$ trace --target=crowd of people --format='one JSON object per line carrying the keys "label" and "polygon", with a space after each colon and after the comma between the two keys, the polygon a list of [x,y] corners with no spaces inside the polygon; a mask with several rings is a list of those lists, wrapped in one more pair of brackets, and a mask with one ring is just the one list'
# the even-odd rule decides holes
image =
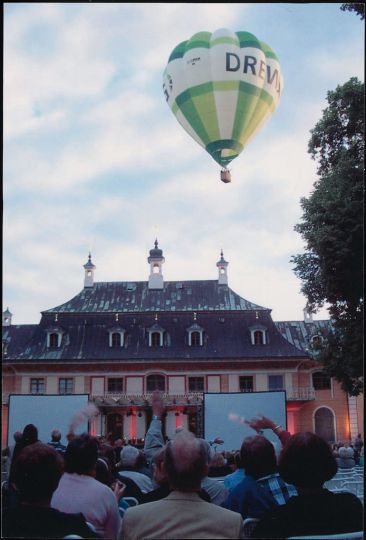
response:
{"label": "crowd of people", "polygon": [[[61,445],[61,433],[56,429],[52,431],[51,440],[46,444],[39,441],[37,427],[30,424],[14,435],[15,446],[8,449],[8,480],[3,488],[2,538],[64,538],[70,536],[82,538],[103,538],[117,540],[213,538],[284,538],[314,534],[337,534],[363,530],[363,504],[354,494],[346,492],[334,493],[324,488],[324,483],[332,478],[349,458],[355,463],[363,454],[363,443],[360,437],[352,446],[347,444],[334,448],[312,432],[292,434],[266,417],[257,417],[248,422],[254,433],[245,439],[237,452],[216,452],[208,441],[196,437],[185,429],[177,430],[175,437],[167,442],[163,436],[161,419],[164,409],[163,397],[157,391],[152,398],[153,418],[146,434],[143,451],[118,439],[114,444],[87,434],[68,434],[68,445]],[[282,447],[280,454],[276,455],[275,446],[262,434],[267,428],[277,435]],[[358,457],[354,452],[358,445]]]}

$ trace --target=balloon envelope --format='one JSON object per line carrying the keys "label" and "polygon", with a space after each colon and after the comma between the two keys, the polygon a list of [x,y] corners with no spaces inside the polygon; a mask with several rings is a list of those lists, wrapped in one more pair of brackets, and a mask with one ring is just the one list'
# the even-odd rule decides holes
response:
{"label": "balloon envelope", "polygon": [[269,46],[260,41],[251,33],[242,31],[234,32],[227,29],[221,29],[214,32],[200,32],[175,47],[170,56],[163,75],[163,89],[167,102],[177,119],[187,132],[224,168],[240,153],[249,141],[264,124],[275,110],[279,102],[283,87],[283,79],[278,58]]}

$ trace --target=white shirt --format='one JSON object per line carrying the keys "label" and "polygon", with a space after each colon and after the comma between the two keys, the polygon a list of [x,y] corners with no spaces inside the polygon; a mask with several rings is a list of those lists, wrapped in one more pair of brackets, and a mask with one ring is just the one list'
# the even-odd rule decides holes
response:
{"label": "white shirt", "polygon": [[51,507],[63,512],[70,513],[82,513],[87,521],[94,525],[96,532],[104,538],[117,539],[121,525],[121,519],[116,498],[112,489],[93,478],[89,476],[76,474],[64,473],[62,476],[58,487],[54,493],[51,502]]}

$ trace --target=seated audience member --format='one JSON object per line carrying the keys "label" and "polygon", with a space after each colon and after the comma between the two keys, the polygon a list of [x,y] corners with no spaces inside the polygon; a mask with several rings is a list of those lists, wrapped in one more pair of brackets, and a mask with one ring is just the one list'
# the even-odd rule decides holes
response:
{"label": "seated audience member", "polygon": [[[223,504],[226,500],[228,496],[229,492],[223,483],[214,478],[211,478],[206,474],[201,481],[201,487],[204,491],[208,493],[212,503],[219,506]],[[205,448],[207,456],[207,462],[210,466],[212,455],[211,448],[209,443],[203,439],[199,439],[202,443],[203,448]]]}
{"label": "seated audience member", "polygon": [[208,476],[216,478],[225,476],[231,472],[230,466],[227,464],[227,460],[224,457],[222,453],[217,452],[212,455],[210,462],[209,468],[209,472]]}
{"label": "seated audience member", "polygon": [[12,459],[15,446],[22,438],[22,432],[18,431],[17,431],[13,433],[14,444],[8,446],[2,450],[2,456],[7,459],[6,460],[6,471],[9,476],[9,474],[11,461]]}
{"label": "seated audience member", "polygon": [[[142,501],[139,503],[142,504],[159,500],[169,495],[172,490],[170,486],[168,476],[166,470],[164,466],[165,452],[165,447],[156,453],[153,459],[153,479],[158,486],[157,488],[143,495]],[[199,495],[202,499],[208,502],[212,502],[207,492],[201,489]]]}
{"label": "seated audience member", "polygon": [[115,472],[116,464],[114,448],[110,444],[104,443],[103,443],[99,445],[99,449],[98,456],[106,461],[108,465],[111,472]]}
{"label": "seated audience member", "polygon": [[66,449],[66,446],[61,443],[61,435],[62,437],[60,430],[56,429],[54,429],[51,433],[51,441],[47,443],[47,444],[51,446],[57,451],[63,455]]}
{"label": "seated audience member", "polygon": [[361,451],[363,447],[363,442],[361,434],[359,433],[355,439],[354,442],[353,446],[355,454],[354,458],[357,466],[358,464],[359,466],[360,462]]}
{"label": "seated audience member", "polygon": [[364,447],[362,447],[360,453],[359,464],[362,468],[364,465]]}
{"label": "seated audience member", "polygon": [[14,482],[19,494],[20,503],[18,507],[6,509],[3,513],[2,538],[61,538],[70,534],[75,534],[85,538],[100,538],[100,536],[94,533],[88,526],[82,514],[70,513],[64,513],[50,507],[50,503],[52,495],[59,483],[62,473],[63,462],[61,456],[52,448],[48,445],[40,443],[35,443],[24,448],[19,455],[14,468]]}
{"label": "seated audience member", "polygon": [[227,475],[224,480],[224,486],[231,492],[236,485],[237,485],[244,479],[245,475],[245,473],[242,465],[240,456],[240,452],[236,452],[234,455],[234,459],[236,466],[236,470],[230,474]]}
{"label": "seated audience member", "polygon": [[354,453],[353,448],[350,447],[348,443],[345,443],[343,447],[342,445],[338,450],[338,458],[336,458],[336,461],[339,469],[350,469],[354,467],[355,466]]}
{"label": "seated audience member", "polygon": [[[160,419],[165,409],[162,393],[158,391],[154,391],[152,397],[152,407],[153,417],[145,437],[144,451],[151,468],[152,466],[154,456],[165,444],[164,438],[162,432],[162,423]],[[213,478],[206,476],[202,479],[201,486],[202,490],[207,493],[213,504],[220,505],[225,501],[228,495],[228,491],[222,483]],[[210,460],[211,454],[211,449],[210,444],[202,439],[204,447],[206,450],[208,462]],[[187,432],[184,428],[181,427],[177,429],[177,434]]]}
{"label": "seated audience member", "polygon": [[38,440],[38,429],[33,424],[29,424],[24,427],[21,438],[16,443],[13,450],[13,453],[10,465],[7,485],[5,505],[11,507],[15,507],[18,503],[18,496],[17,492],[14,487],[14,470],[17,459],[21,451],[26,447],[39,441]]}
{"label": "seated audience member", "polygon": [[9,482],[12,482],[13,474],[13,468],[15,464],[17,458],[22,449],[31,444],[38,442],[38,429],[33,424],[29,424],[24,427],[21,438],[17,441],[14,447],[11,465],[10,466],[9,478]]}
{"label": "seated audience member", "polygon": [[363,527],[363,507],[359,499],[350,492],[333,493],[323,488],[323,484],[334,476],[337,470],[337,464],[330,447],[323,439],[312,433],[297,433],[290,438],[280,455],[279,466],[279,472],[284,480],[296,486],[299,495],[290,498],[285,505],[275,507],[263,516],[253,533],[254,538],[279,538],[283,539],[291,536],[320,535],[339,534],[349,532],[361,531]]}
{"label": "seated audience member", "polygon": [[255,436],[248,437],[244,440],[240,451],[242,464],[245,472],[245,478],[231,491],[227,500],[223,506],[240,513],[244,519],[248,517],[255,518],[260,518],[268,509],[278,505],[283,505],[293,495],[297,494],[296,489],[292,486],[285,483],[282,479],[277,471],[276,457],[274,448],[271,442],[260,434]]}
{"label": "seated audience member", "polygon": [[53,495],[51,502],[52,507],[64,512],[82,512],[88,522],[94,526],[98,534],[105,538],[116,538],[120,530],[121,520],[117,502],[124,492],[116,485],[115,491],[95,479],[98,454],[98,443],[96,438],[84,434],[76,437],[69,443],[64,456],[65,466],[65,472],[61,478],[59,485]]}
{"label": "seated audience member", "polygon": [[123,442],[122,439],[118,439],[114,441],[113,450],[114,448],[115,458],[115,463],[119,462],[120,458],[120,454],[123,446]]}
{"label": "seated audience member", "polygon": [[117,464],[118,474],[118,478],[128,478],[134,481],[144,494],[154,489],[150,478],[145,474],[139,472],[143,461],[143,457],[138,449],[132,446],[128,445],[122,449],[119,463]]}
{"label": "seated audience member", "polygon": [[168,443],[165,452],[164,464],[172,491],[168,496],[158,501],[153,502],[127,509],[123,519],[121,539],[126,540],[135,540],[145,538],[167,538],[182,539],[193,538],[198,539],[202,538],[233,539],[243,537],[243,522],[241,516],[235,513],[206,502],[200,498],[201,480],[208,472],[208,457],[207,450],[201,439],[196,439],[188,430],[178,434],[173,441]]}

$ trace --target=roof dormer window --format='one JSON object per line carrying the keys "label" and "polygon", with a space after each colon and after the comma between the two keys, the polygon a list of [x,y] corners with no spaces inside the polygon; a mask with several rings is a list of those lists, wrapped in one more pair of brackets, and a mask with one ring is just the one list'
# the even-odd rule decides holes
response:
{"label": "roof dormer window", "polygon": [[152,332],[150,335],[150,346],[153,347],[158,347],[162,346],[162,336],[161,332]]}
{"label": "roof dormer window", "polygon": [[62,329],[60,328],[53,328],[48,330],[47,331],[47,347],[51,349],[55,349],[60,347],[62,342],[62,338],[64,333]]}
{"label": "roof dormer window", "polygon": [[256,330],[253,334],[254,344],[256,345],[260,345],[264,344],[264,341],[265,337],[264,332],[260,330]]}
{"label": "roof dormer window", "polygon": [[187,329],[188,335],[188,343],[190,347],[199,347],[203,345],[203,328],[196,323],[195,322],[192,326]]}
{"label": "roof dormer window", "polygon": [[251,336],[251,341],[252,345],[266,345],[268,342],[266,329],[267,328],[262,325],[257,325],[249,328]]}
{"label": "roof dormer window", "polygon": [[159,325],[155,323],[153,326],[148,329],[148,341],[149,347],[162,347],[164,342],[163,339],[165,330]]}
{"label": "roof dormer window", "polygon": [[109,334],[109,347],[114,348],[120,348],[124,346],[124,341],[125,330],[119,327],[115,327],[108,330]]}

